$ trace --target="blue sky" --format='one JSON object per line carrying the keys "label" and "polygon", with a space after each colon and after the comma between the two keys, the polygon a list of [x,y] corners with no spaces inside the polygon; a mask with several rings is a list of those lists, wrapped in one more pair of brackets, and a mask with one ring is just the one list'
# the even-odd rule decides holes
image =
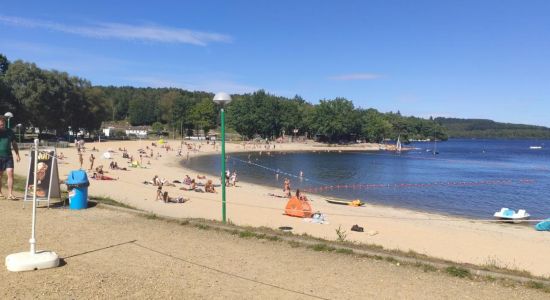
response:
{"label": "blue sky", "polygon": [[37,63],[42,68],[61,70],[87,79],[97,85],[169,87],[216,92],[244,93],[262,89],[274,94],[290,97],[298,94],[313,104],[322,99],[347,98],[363,109],[372,107],[384,112],[399,110],[404,115],[474,118],[489,118],[497,121],[550,126],[550,0],[514,1],[510,0],[402,1],[316,1],[312,0],[276,1],[144,1],[142,5],[134,1],[20,1],[4,0],[0,5],[0,51],[12,61],[18,59]]}

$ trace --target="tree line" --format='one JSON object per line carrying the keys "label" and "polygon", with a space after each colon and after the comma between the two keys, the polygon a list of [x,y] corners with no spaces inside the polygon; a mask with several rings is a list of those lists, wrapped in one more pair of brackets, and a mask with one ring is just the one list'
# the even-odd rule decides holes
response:
{"label": "tree line", "polygon": [[484,119],[469,119],[447,118],[436,118],[436,121],[447,128],[449,135],[455,138],[491,138],[514,139],[522,138],[525,139],[550,139],[550,128],[539,126],[518,124],[502,123]]}
{"label": "tree line", "polygon": [[[13,123],[21,123],[26,127],[35,127],[41,131],[54,130],[59,134],[67,133],[68,127],[82,129],[91,132],[97,131],[103,121],[114,121],[127,120],[133,125],[151,125],[156,129],[184,135],[199,129],[205,132],[218,127],[221,107],[212,101],[213,93],[170,88],[149,88],[94,86],[87,80],[58,71],[41,69],[32,63],[21,61],[10,62],[5,56],[0,54],[0,111],[11,111],[15,115]],[[351,101],[344,98],[324,99],[314,105],[297,96],[290,98],[273,95],[262,90],[252,93],[232,95],[233,101],[227,105],[227,127],[245,138],[250,139],[257,137],[274,139],[283,135],[305,135],[331,143],[361,140],[372,142],[401,138],[405,142],[412,139],[447,139],[446,129],[435,119],[427,119],[403,116],[398,112],[383,113],[371,108],[367,109],[356,107]]]}

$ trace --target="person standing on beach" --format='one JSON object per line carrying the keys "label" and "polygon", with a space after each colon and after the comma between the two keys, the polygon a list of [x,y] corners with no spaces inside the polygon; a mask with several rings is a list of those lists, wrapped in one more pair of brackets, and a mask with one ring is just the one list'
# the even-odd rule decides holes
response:
{"label": "person standing on beach", "polygon": [[83,155],[81,149],[79,148],[81,147],[77,148],[79,161],[80,167],[80,169],[82,169],[83,163]]}
{"label": "person standing on beach", "polygon": [[93,170],[94,160],[95,162],[95,158],[93,154],[94,153],[90,154],[89,160],[90,162],[90,166],[89,170]]}
{"label": "person standing on beach", "polygon": [[0,198],[5,198],[1,191],[2,187],[2,178],[5,171],[7,173],[7,177],[8,199],[13,200],[17,199],[13,194],[14,160],[13,162],[12,149],[15,153],[17,162],[21,161],[20,160],[19,151],[15,137],[15,136],[12,130],[6,127],[6,120],[4,116],[0,116]]}
{"label": "person standing on beach", "polygon": [[291,197],[291,193],[290,180],[287,178],[285,178],[283,187],[283,191],[287,197]]}

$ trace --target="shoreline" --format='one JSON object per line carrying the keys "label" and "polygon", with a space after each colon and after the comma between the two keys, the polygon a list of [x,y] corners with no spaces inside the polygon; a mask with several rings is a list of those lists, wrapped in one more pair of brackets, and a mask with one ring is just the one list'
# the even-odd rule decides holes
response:
{"label": "shoreline", "polygon": [[[450,217],[442,214],[391,207],[370,203],[358,208],[342,205],[335,205],[324,202],[328,197],[314,194],[313,210],[325,213],[330,224],[313,224],[283,214],[287,199],[271,197],[269,193],[282,194],[282,189],[240,181],[238,187],[227,187],[227,213],[229,221],[239,225],[258,227],[264,226],[276,229],[281,226],[291,226],[296,234],[306,233],[313,236],[329,240],[337,239],[336,229],[344,230],[348,241],[379,245],[391,250],[412,251],[434,257],[458,262],[480,265],[494,265],[511,269],[526,270],[537,276],[550,276],[550,259],[542,254],[550,245],[550,235],[538,232],[530,227],[478,221],[474,219]],[[139,209],[164,216],[180,218],[200,218],[221,220],[221,193],[216,194],[179,191],[179,187],[165,187],[172,197],[181,195],[192,200],[184,204],[168,204],[154,200],[156,187],[141,183],[157,175],[172,180],[181,180],[186,173],[190,175],[197,172],[179,164],[187,152],[181,157],[176,156],[176,151],[166,151],[157,147],[153,150],[163,154],[158,160],[151,159],[151,165],[144,164],[149,168],[129,168],[130,171],[109,170],[108,176],[119,177],[119,181],[92,181],[89,190],[90,195],[106,196]],[[84,166],[88,167],[89,148],[96,147],[100,152],[92,152],[97,156],[96,165],[102,164],[107,168],[109,161],[101,158],[101,154],[109,149],[127,148],[130,155],[136,155],[137,149],[151,146],[151,141],[122,141],[85,144],[88,150],[84,155]],[[277,144],[275,150],[288,152],[317,150],[346,151],[349,146],[331,147],[321,147],[310,144]],[[78,169],[76,148],[60,148],[57,152],[65,152],[66,159],[59,166],[60,179],[65,179],[69,170]],[[215,155],[221,153],[208,145],[202,144],[201,151],[189,153],[191,159],[204,155]],[[258,149],[242,149],[242,144],[226,143],[227,153],[267,151]],[[16,175],[25,176],[28,159],[22,150],[22,160],[16,166]],[[112,154],[121,167],[125,166],[120,152]],[[355,224],[365,228],[365,232],[354,232],[349,229]],[[177,149],[181,141],[170,140],[168,144]],[[367,146],[355,151],[366,151]],[[192,141],[196,147],[200,141]],[[214,176],[207,176],[218,181]]]}

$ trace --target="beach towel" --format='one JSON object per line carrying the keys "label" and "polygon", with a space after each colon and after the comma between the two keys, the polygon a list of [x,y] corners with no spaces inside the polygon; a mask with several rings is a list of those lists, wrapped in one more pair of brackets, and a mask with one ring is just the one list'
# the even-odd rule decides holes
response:
{"label": "beach towel", "polygon": [[317,224],[329,224],[329,223],[325,215],[319,212],[317,212],[313,214],[312,213],[311,218],[306,218],[305,217],[304,222],[307,222]]}

